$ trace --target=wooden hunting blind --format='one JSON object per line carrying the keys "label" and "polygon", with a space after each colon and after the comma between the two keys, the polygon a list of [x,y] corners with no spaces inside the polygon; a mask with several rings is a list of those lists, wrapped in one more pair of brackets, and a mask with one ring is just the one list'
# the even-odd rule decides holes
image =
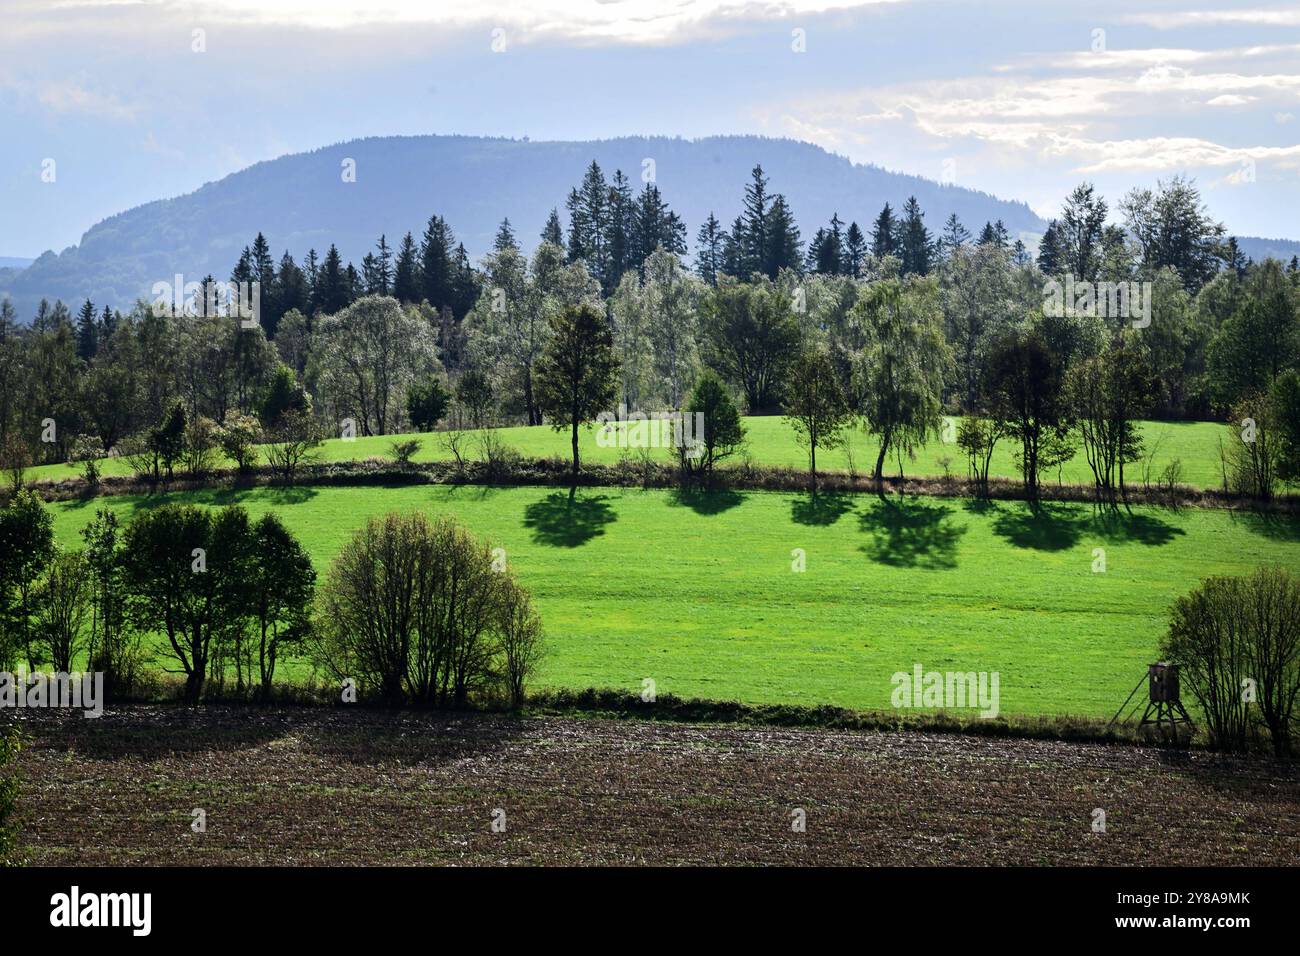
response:
{"label": "wooden hunting blind", "polygon": [[[1148,703],[1138,724],[1139,732],[1146,728],[1178,744],[1180,728],[1187,726],[1189,741],[1193,722],[1180,701],[1179,674],[1178,665],[1165,662],[1149,664],[1145,678],[1148,688]],[[1109,724],[1114,725],[1142,685],[1141,679]]]}
{"label": "wooden hunting blind", "polygon": [[1154,663],[1148,666],[1149,698],[1150,703],[1179,703],[1179,673],[1177,665],[1162,663]]}

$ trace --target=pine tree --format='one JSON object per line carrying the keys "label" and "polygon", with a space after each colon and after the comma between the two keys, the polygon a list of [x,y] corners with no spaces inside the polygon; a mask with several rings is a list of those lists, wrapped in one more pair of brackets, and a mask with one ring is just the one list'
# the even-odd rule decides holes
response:
{"label": "pine tree", "polygon": [[846,233],[845,248],[845,273],[855,278],[861,278],[862,268],[868,251],[865,237],[857,223],[852,221]]}
{"label": "pine tree", "polygon": [[832,217],[829,228],[819,229],[809,247],[807,261],[807,270],[824,275],[838,275],[844,273],[846,261],[841,221],[836,212]]}
{"label": "pine tree", "polygon": [[1037,261],[1040,271],[1049,276],[1059,276],[1064,265],[1064,253],[1060,231],[1060,225],[1056,220],[1052,220],[1048,225],[1039,243]]}
{"label": "pine tree", "polygon": [[603,293],[608,296],[626,271],[639,266],[640,262],[636,261],[633,246],[636,213],[630,185],[621,170],[616,170],[608,191],[605,247],[607,251],[607,270],[596,277],[601,278]]}
{"label": "pine tree", "polygon": [[552,208],[549,215],[546,223],[541,233],[541,238],[543,242],[548,242],[561,247],[565,246],[562,229],[557,209]]}
{"label": "pine tree", "polygon": [[950,258],[957,248],[968,243],[971,239],[971,235],[961,222],[956,213],[952,213],[946,220],[943,235],[940,241],[941,254],[946,258]]}
{"label": "pine tree", "polygon": [[306,277],[287,250],[282,256],[274,287],[274,298],[276,303],[277,319],[275,326],[266,330],[268,337],[274,338],[278,330],[279,319],[290,311],[295,310],[305,313],[310,309],[310,296]]}
{"label": "pine tree", "polygon": [[603,281],[608,273],[608,261],[607,238],[609,217],[608,188],[599,165],[593,160],[585,173],[580,187],[571,191],[567,204],[570,219],[569,258],[573,261],[583,260],[593,276]]}
{"label": "pine tree", "polygon": [[924,215],[920,208],[919,203],[913,195],[904,206],[900,234],[900,255],[904,275],[911,274],[927,275],[933,265],[934,245],[931,235],[924,224]]}
{"label": "pine tree", "polygon": [[695,269],[697,275],[711,285],[716,285],[718,273],[723,270],[723,246],[727,235],[712,212],[709,216],[698,232],[696,242]]}
{"label": "pine tree", "polygon": [[251,255],[253,274],[253,280],[260,283],[264,299],[270,296],[273,288],[275,271],[274,264],[268,242],[260,231],[255,238],[251,251]]}
{"label": "pine tree", "polygon": [[766,272],[770,260],[771,246],[769,239],[769,218],[771,201],[767,193],[768,181],[760,165],[756,165],[751,172],[751,183],[746,186],[742,214],[743,226],[741,232],[736,236],[740,258],[741,275],[747,278],[753,272]]}
{"label": "pine tree", "polygon": [[88,298],[79,311],[76,326],[76,348],[77,356],[84,361],[89,362],[97,354],[99,343],[96,308]]}
{"label": "pine tree", "polygon": [[306,310],[309,317],[316,311],[318,300],[317,290],[319,279],[319,270],[317,254],[314,248],[310,248],[304,263],[303,271],[306,280],[308,309]]}
{"label": "pine tree", "polygon": [[[451,244],[453,240],[450,229],[442,217],[433,214],[429,221],[422,239],[420,255],[421,298],[437,309],[451,302]],[[508,219],[501,225],[508,230]]]}
{"label": "pine tree", "polygon": [[897,223],[890,206],[887,202],[874,223],[872,238],[872,255],[878,259],[882,259],[887,256],[896,254]]}
{"label": "pine tree", "polygon": [[395,263],[393,284],[395,298],[404,303],[414,303],[420,300],[420,270],[418,253],[412,234],[408,231],[402,240]]}
{"label": "pine tree", "polygon": [[1000,218],[996,223],[986,222],[978,241],[978,245],[993,245],[999,248],[1006,249],[1009,238],[1006,227]]}
{"label": "pine tree", "polygon": [[768,251],[764,270],[769,277],[775,279],[780,271],[786,268],[801,272],[802,264],[802,251],[799,232],[792,213],[783,195],[777,194],[774,198],[768,215]]}
{"label": "pine tree", "polygon": [[463,244],[458,244],[455,255],[453,267],[452,308],[456,322],[460,322],[473,307],[479,297],[481,284],[478,275],[471,264],[468,254]]}
{"label": "pine tree", "polygon": [[656,184],[646,183],[635,205],[632,227],[631,246],[632,265],[643,275],[645,260],[660,246],[673,255],[684,255],[686,251],[686,228],[677,215],[669,209]]}
{"label": "pine tree", "polygon": [[743,246],[744,224],[742,218],[738,216],[733,222],[731,230],[722,234],[722,266],[721,271],[727,275],[746,280],[750,277],[750,272],[746,271],[746,264],[743,252]]}
{"label": "pine tree", "polygon": [[378,281],[378,294],[387,295],[391,293],[393,276],[392,265],[392,252],[386,241],[386,235],[382,234],[376,246],[377,253],[375,257],[376,263],[376,277]]}
{"label": "pine tree", "polygon": [[99,343],[101,347],[108,343],[116,331],[119,321],[119,316],[106,304],[99,321]]}
{"label": "pine tree", "polygon": [[335,245],[331,244],[317,275],[313,299],[313,310],[329,314],[334,314],[347,307],[351,300],[351,280],[346,272],[352,268],[350,265],[345,269],[341,261],[341,257]]}
{"label": "pine tree", "polygon": [[500,253],[510,249],[518,251],[519,247],[512,227],[508,218],[503,219],[498,228],[494,241],[494,252]]}

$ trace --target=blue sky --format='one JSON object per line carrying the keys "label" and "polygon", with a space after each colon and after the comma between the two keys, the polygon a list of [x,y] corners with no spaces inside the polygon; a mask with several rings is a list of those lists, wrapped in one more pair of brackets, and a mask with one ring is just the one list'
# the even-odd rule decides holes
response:
{"label": "blue sky", "polygon": [[1080,180],[1093,180],[1114,206],[1128,188],[1184,172],[1196,178],[1212,213],[1236,233],[1300,239],[1300,5],[1140,0],[1118,3],[801,0],[479,0],[451,3],[417,0],[0,0],[0,256],[31,256],[72,245],[97,220],[145,201],[183,193],[259,160],[366,135],[452,133],[580,139],[636,134],[758,133],[803,138],[851,158],[1020,199],[1047,216]]}

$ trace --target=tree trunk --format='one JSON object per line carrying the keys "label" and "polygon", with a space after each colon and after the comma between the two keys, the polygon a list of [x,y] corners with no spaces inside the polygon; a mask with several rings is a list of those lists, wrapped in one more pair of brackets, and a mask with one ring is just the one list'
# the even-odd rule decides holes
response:
{"label": "tree trunk", "polygon": [[573,462],[572,473],[575,478],[579,475],[579,425],[576,413],[572,423],[572,448]]}

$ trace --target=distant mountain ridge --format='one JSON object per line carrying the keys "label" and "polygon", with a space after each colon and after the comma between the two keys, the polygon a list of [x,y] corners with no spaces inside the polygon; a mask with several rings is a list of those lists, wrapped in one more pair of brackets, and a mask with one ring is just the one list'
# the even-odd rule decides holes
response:
{"label": "distant mountain ridge", "polygon": [[[1013,235],[1038,235],[1046,225],[1026,204],[850,161],[806,142],[748,135],[704,138],[628,137],[595,141],[536,141],[478,137],[430,135],[360,139],[261,162],[182,196],[150,202],[105,219],[87,231],[79,244],[60,253],[46,252],[23,271],[0,269],[0,294],[9,292],[23,321],[28,321],[40,297],[126,308],[156,282],[228,276],[244,246],[262,230],[277,260],[286,248],[300,261],[312,246],[322,255],[332,241],[345,259],[358,264],[383,232],[394,247],[408,229],[418,239],[432,213],[443,215],[474,260],[489,250],[500,219],[509,217],[522,246],[532,248],[552,207],[564,212],[564,199],[594,158],[609,177],[620,168],[639,191],[645,160],[652,160],[654,177],[669,205],[686,221],[691,251],[697,229],[711,211],[727,226],[738,215],[752,166],[762,164],[772,191],[786,195],[806,241],[837,212],[845,224],[855,219],[866,233],[886,200],[896,207],[915,194],[935,234],[953,211],[974,233],[987,221],[1002,219]],[[356,182],[344,182],[343,162],[355,160]]]}
{"label": "distant mountain ridge", "polygon": [[[559,208],[593,158],[609,177],[620,168],[639,191],[646,160],[653,160],[653,175],[671,208],[686,221],[691,251],[697,229],[711,211],[727,227],[741,210],[743,191],[755,163],[763,166],[772,190],[788,197],[805,242],[837,212],[845,224],[855,219],[866,234],[885,201],[897,208],[915,194],[935,235],[954,211],[972,233],[997,218],[1030,246],[1047,224],[1024,203],[851,161],[807,142],[754,136],[721,136],[690,140],[677,137],[628,137],[591,141],[536,141],[451,135],[363,138],[261,162],[182,196],[150,202],[105,219],[87,231],[79,244],[57,254],[49,250],[25,268],[6,267],[24,262],[0,259],[0,295],[11,295],[21,321],[29,321],[41,297],[127,308],[157,282],[228,277],[242,249],[261,230],[277,261],[286,247],[300,263],[310,247],[322,255],[331,242],[357,266],[383,232],[395,248],[407,230],[419,238],[431,214],[443,215],[474,260],[489,250],[501,218],[509,217],[522,246],[531,250],[552,207]],[[1300,255],[1300,241],[1239,238],[1247,257]],[[344,182],[344,162],[355,162],[356,182]]]}

